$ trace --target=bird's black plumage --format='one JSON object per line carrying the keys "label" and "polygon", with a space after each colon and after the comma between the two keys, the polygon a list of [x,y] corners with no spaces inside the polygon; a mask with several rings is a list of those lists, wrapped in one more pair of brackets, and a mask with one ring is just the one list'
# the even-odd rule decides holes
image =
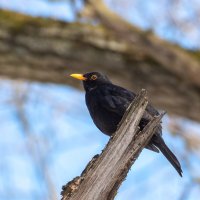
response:
{"label": "bird's black plumage", "polygon": [[[84,79],[83,84],[86,93],[85,97],[87,106],[91,116],[96,126],[105,134],[111,136],[117,129],[118,125],[122,118],[128,106],[132,102],[136,95],[132,92],[119,86],[112,84],[109,79],[105,76],[97,72],[91,72],[83,75]],[[163,154],[173,166],[179,174],[182,177],[182,171],[181,166],[175,155],[171,151],[167,146],[164,141],[162,137],[162,128],[160,123],[160,125],[147,146],[145,147],[151,150],[157,152],[161,151]],[[145,127],[152,117],[152,116],[159,115],[158,111],[149,104],[148,105],[142,118],[139,125],[141,130]]]}

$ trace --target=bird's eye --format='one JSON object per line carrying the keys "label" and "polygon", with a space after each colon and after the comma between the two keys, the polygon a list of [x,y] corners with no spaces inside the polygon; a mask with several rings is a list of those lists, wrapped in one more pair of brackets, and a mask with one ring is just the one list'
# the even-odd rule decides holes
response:
{"label": "bird's eye", "polygon": [[97,75],[92,75],[90,79],[92,80],[96,80],[97,79]]}

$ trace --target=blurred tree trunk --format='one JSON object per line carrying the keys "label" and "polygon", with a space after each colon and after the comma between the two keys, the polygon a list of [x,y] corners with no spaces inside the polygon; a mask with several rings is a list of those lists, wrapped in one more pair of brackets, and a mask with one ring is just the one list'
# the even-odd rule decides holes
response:
{"label": "blurred tree trunk", "polygon": [[[101,25],[95,25],[76,23],[69,23],[48,19],[36,18],[7,11],[0,10],[0,75],[7,78],[63,84],[68,84],[79,88],[82,85],[67,76],[71,73],[82,73],[90,71],[100,71],[107,74],[114,82],[130,89],[136,92],[143,88],[147,89],[152,103],[159,108],[166,110],[170,113],[186,117],[200,122],[200,117],[199,113],[200,107],[200,56],[198,52],[190,52],[160,39],[152,33],[143,31],[138,29],[111,12],[102,4],[94,6],[90,0],[89,8],[93,7],[93,16],[99,19]],[[83,15],[87,14],[84,10]]]}

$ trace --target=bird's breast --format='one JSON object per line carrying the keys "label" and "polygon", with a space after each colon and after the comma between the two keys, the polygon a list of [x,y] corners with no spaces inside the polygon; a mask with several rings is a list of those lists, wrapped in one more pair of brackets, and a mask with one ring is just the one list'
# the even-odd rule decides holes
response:
{"label": "bird's breast", "polygon": [[99,130],[103,132],[105,134],[110,136],[111,135],[116,131],[118,123],[119,123],[122,117],[122,116],[117,115],[117,114],[106,109],[105,110],[106,105],[103,105],[101,100],[95,97],[97,96],[95,95],[89,94],[91,95],[86,96],[86,104],[88,108],[90,114],[93,121]]}

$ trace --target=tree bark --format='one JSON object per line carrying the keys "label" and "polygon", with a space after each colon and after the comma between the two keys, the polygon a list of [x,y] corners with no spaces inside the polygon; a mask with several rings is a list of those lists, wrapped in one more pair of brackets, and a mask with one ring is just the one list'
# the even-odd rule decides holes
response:
{"label": "tree bark", "polygon": [[[34,81],[63,84],[68,84],[80,88],[80,84],[67,76],[71,73],[77,73],[91,71],[100,71],[108,75],[115,83],[128,88],[136,92],[143,88],[147,89],[151,100],[154,105],[161,109],[166,110],[170,113],[200,121],[200,115],[198,111],[200,110],[200,67],[199,54],[195,53],[189,52],[167,42],[163,41],[151,33],[139,30],[115,15],[114,13],[110,14],[103,6],[99,6],[96,12],[104,25],[97,25],[93,26],[88,24],[72,23],[67,23],[50,19],[35,18],[2,10],[0,12],[0,75],[4,77]],[[102,14],[104,9],[105,15]]]}
{"label": "tree bark", "polygon": [[120,124],[119,128],[114,135],[110,140],[106,147],[103,151],[100,156],[96,156],[88,165],[80,177],[76,177],[73,181],[69,182],[63,189],[65,190],[62,193],[63,197],[62,200],[113,200],[116,194],[119,187],[127,175],[130,168],[139,155],[142,150],[146,145],[149,141],[158,126],[163,115],[155,116],[152,120],[143,130],[144,131],[139,132],[138,125],[140,121],[148,102],[147,102],[145,89],[136,98],[127,111],[124,116]]}

